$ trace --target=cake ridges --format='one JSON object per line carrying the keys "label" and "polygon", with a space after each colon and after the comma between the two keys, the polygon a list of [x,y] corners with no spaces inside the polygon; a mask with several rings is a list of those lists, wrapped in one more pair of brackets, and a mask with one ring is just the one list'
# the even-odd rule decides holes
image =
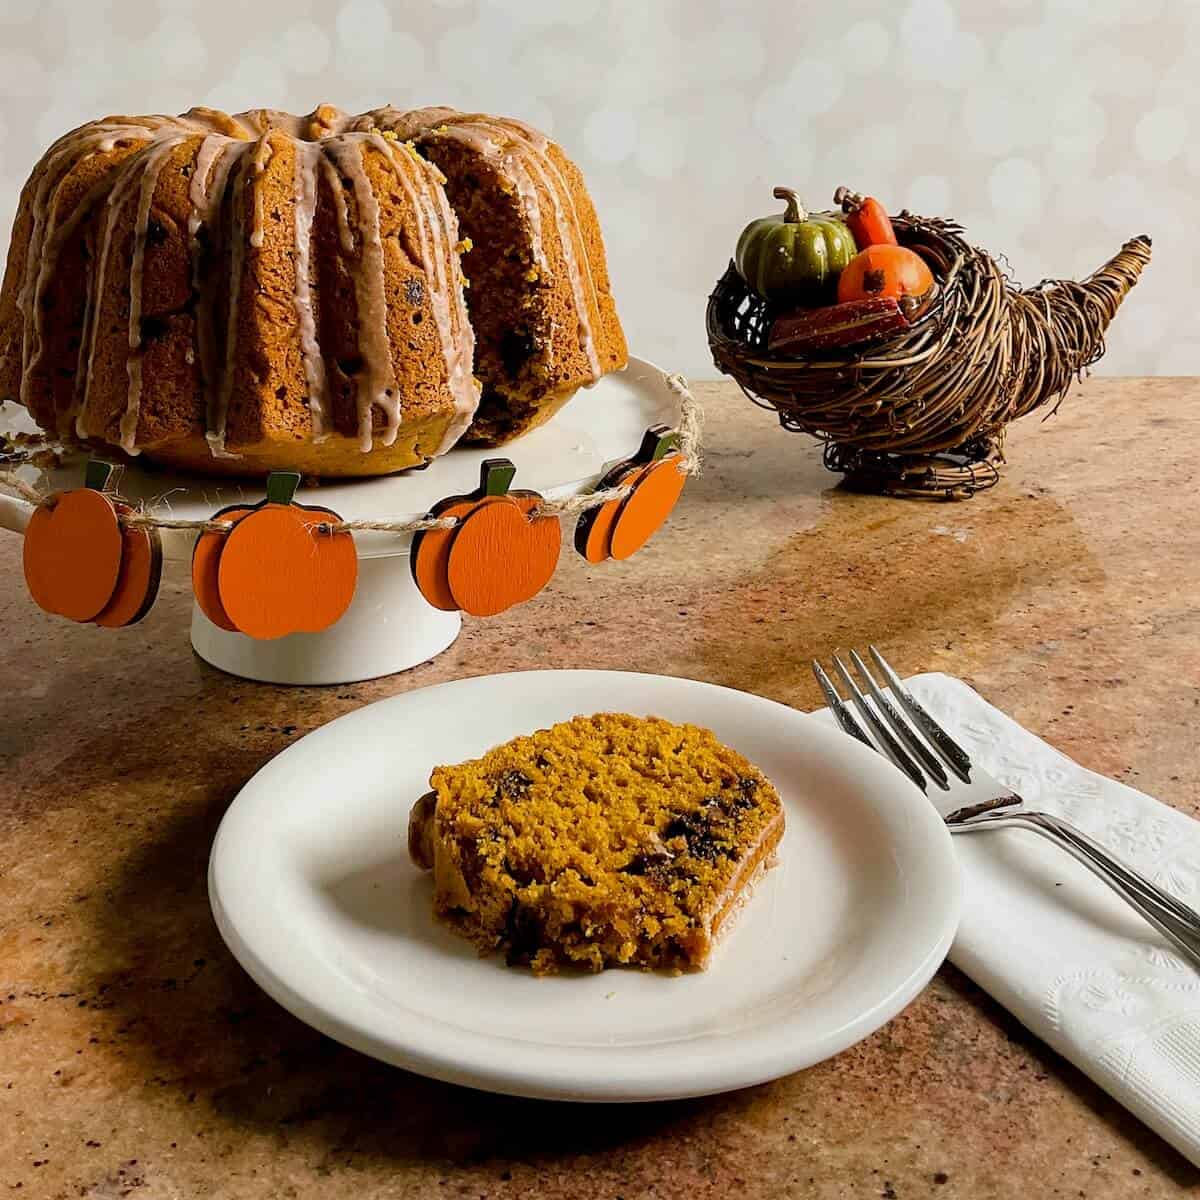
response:
{"label": "cake ridges", "polygon": [[[421,460],[441,454],[467,432],[478,409],[481,387],[473,368],[474,328],[463,293],[459,218],[422,143],[453,126],[477,146],[505,140],[501,166],[522,196],[536,262],[549,266],[545,240],[552,228],[578,319],[578,346],[588,365],[572,386],[588,385],[603,371],[594,330],[603,317],[591,259],[572,189],[549,154],[552,142],[520,122],[434,107],[406,112],[386,107],[354,117],[326,104],[304,117],[261,108],[234,115],[197,107],[179,116],[106,117],[65,133],[43,156],[21,200],[31,224],[21,257],[23,267],[7,302],[16,315],[0,343],[6,380],[42,425],[63,436],[106,440],[134,456],[144,450],[170,463],[176,450],[194,460],[187,438],[199,437],[210,455],[235,469],[242,453],[254,460],[267,416],[230,426],[233,392],[260,387],[261,372],[250,379],[243,343],[247,322],[260,321],[256,258],[263,250],[268,219],[262,178],[278,138],[290,139],[295,157],[289,236],[295,321],[292,345],[305,422],[292,436],[320,444],[346,434],[331,397],[328,353],[316,315],[314,223],[322,202],[317,173],[325,171],[358,313],[353,325],[361,369],[352,369],[358,445],[363,452],[394,446],[401,428],[428,428],[429,442],[406,439]],[[378,153],[403,190],[426,284],[426,311],[436,332],[442,375],[425,383],[408,367],[402,389],[393,356],[406,353],[389,326],[379,202],[364,156]],[[175,211],[175,222],[185,227],[191,298],[186,306],[146,310],[152,278],[148,242],[164,170],[183,144],[195,144],[187,163],[186,212]],[[59,252],[70,243],[72,277],[81,281],[71,320],[81,322],[77,337],[52,333],[55,363],[44,363],[44,314],[55,293]],[[170,414],[145,408],[163,380],[143,372],[150,319],[163,337],[160,313],[175,318],[155,361],[178,364]],[[126,326],[123,350],[112,341],[114,310]],[[198,394],[193,418],[182,412],[188,386]],[[112,288],[125,294],[119,305],[107,301],[102,321],[100,300]],[[408,346],[427,356],[435,343],[424,335]],[[76,360],[64,371],[61,356],[69,350]],[[96,378],[102,348],[105,375]],[[543,228],[543,204],[552,220]]]}

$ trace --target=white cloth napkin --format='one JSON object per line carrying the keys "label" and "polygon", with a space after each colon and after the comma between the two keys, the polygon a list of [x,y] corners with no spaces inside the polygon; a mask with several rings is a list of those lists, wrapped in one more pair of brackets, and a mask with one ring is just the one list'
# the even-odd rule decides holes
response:
{"label": "white cloth napkin", "polygon": [[[1006,830],[956,836],[953,842],[963,868],[965,894],[962,921],[948,958],[1017,1018],[1193,1162],[1200,1166],[1200,972],[1177,955],[1168,943],[1083,866],[1032,831]],[[961,681],[939,673],[909,679],[912,692],[982,768],[1018,792],[1028,803],[1070,821],[1186,904],[1200,908],[1200,823],[1145,794],[1080,767],[999,711]]]}

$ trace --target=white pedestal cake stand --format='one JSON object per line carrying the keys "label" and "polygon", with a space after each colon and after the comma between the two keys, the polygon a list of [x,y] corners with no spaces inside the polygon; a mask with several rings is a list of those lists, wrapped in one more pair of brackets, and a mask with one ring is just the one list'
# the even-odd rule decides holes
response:
{"label": "white pedestal cake stand", "polygon": [[[674,426],[679,418],[678,398],[666,385],[664,372],[644,360],[632,358],[626,371],[605,376],[590,390],[581,391],[551,422],[500,450],[456,449],[434,461],[428,469],[380,478],[328,482],[317,488],[300,488],[296,501],[333,508],[344,520],[417,518],[446,495],[469,493],[477,487],[482,460],[503,455],[516,463],[515,487],[535,490],[554,500],[592,489],[608,463],[635,453],[645,429],[656,422]],[[356,595],[346,614],[328,631],[261,641],[217,628],[193,605],[190,642],[199,655],[214,666],[243,678],[282,684],[342,684],[399,672],[431,659],[452,644],[461,629],[461,616],[433,609],[416,590],[409,567],[410,536],[364,530],[354,534],[360,561]],[[148,466],[126,466],[116,486],[123,496],[160,515],[189,520],[205,519],[224,506],[261,501],[266,493],[255,481],[232,481],[155,469]],[[194,532],[162,530],[164,574],[182,580],[189,577]],[[21,477],[45,491],[81,486],[82,457],[49,471],[23,467]],[[0,496],[0,526],[23,531],[30,510],[20,502]],[[8,432],[35,429],[24,410],[9,405],[3,412],[0,428]],[[571,530],[564,529],[564,555],[570,552]]]}

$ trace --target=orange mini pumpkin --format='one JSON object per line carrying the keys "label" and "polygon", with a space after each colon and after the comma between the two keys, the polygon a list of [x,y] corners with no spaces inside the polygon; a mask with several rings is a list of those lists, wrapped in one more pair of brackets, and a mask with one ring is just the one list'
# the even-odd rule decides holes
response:
{"label": "orange mini pumpkin", "polygon": [[353,598],[357,577],[358,559],[353,537],[349,532],[332,532],[321,527],[341,521],[331,509],[296,504],[293,499],[301,478],[295,472],[274,472],[268,476],[265,500],[237,519],[217,557],[217,595],[220,609],[237,631],[258,639],[272,639],[299,632],[318,633],[334,624],[345,612]]}
{"label": "orange mini pumpkin", "polygon": [[156,529],[121,527],[118,513],[131,511],[105,490],[112,472],[112,465],[94,459],[87,464],[84,487],[56,494],[49,505],[35,509],[26,531],[23,552],[24,573],[31,596],[43,610],[81,622],[93,621],[111,627],[131,624],[146,614],[156,596],[161,565],[161,552]]}
{"label": "orange mini pumpkin", "polygon": [[[451,585],[449,568],[456,540],[475,512],[494,505],[503,505],[506,512],[515,508],[523,526],[536,527],[536,536],[527,541],[527,532],[503,517],[487,517],[488,539],[500,528],[508,527],[517,544],[511,551],[516,557],[529,550],[533,559],[511,560],[505,573],[516,573],[505,591],[520,597],[503,604],[504,609],[539,592],[556,566],[561,530],[555,517],[530,522],[528,515],[543,499],[538,492],[510,488],[517,470],[510,459],[486,459],[481,465],[479,488],[466,495],[454,495],[441,500],[428,512],[430,517],[457,517],[460,523],[452,528],[418,532],[414,537],[409,561],[415,584],[432,607],[445,611],[467,611],[475,615],[495,615],[491,612],[476,612],[477,607],[490,608],[498,599],[478,599],[474,565],[468,565],[470,555],[460,558],[458,573],[469,604],[463,604]],[[550,553],[550,542],[555,542],[549,572],[538,586],[532,586]],[[478,525],[472,533],[472,542],[483,534],[486,525]],[[481,573],[488,574],[480,562]]]}
{"label": "orange mini pumpkin", "polygon": [[856,300],[889,297],[899,300],[905,297],[921,297],[929,293],[935,282],[927,264],[915,251],[899,245],[879,244],[866,247],[844,268],[838,282],[837,300],[842,303]]}
{"label": "orange mini pumpkin", "polygon": [[662,424],[648,428],[637,453],[630,459],[622,460],[604,475],[597,486],[597,491],[629,484],[633,490],[630,495],[584,512],[577,524],[574,538],[576,550],[589,562],[595,564],[610,558],[624,559],[629,557],[647,541],[667,519],[681,493],[686,477],[679,469],[679,434]]}

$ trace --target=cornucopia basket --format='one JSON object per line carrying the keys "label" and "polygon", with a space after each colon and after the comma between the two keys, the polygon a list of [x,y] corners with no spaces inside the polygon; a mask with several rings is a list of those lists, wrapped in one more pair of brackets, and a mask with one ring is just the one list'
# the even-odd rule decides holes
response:
{"label": "cornucopia basket", "polygon": [[1144,235],[1128,240],[1116,255],[1084,281],[1047,280],[1028,290],[1015,287],[992,256],[966,241],[957,223],[903,212],[892,220],[897,239],[923,256],[938,282],[934,299],[912,324],[866,346],[833,349],[805,358],[768,349],[767,339],[776,311],[748,287],[732,262],[716,286],[707,307],[707,332],[715,366],[734,378],[752,401],[776,409],[784,429],[807,432],[825,442],[825,464],[857,489],[891,495],[963,499],[997,482],[1007,424],[1042,405],[1059,402],[1073,381],[1103,354],[1105,329],[1152,255],[1150,239]]}

